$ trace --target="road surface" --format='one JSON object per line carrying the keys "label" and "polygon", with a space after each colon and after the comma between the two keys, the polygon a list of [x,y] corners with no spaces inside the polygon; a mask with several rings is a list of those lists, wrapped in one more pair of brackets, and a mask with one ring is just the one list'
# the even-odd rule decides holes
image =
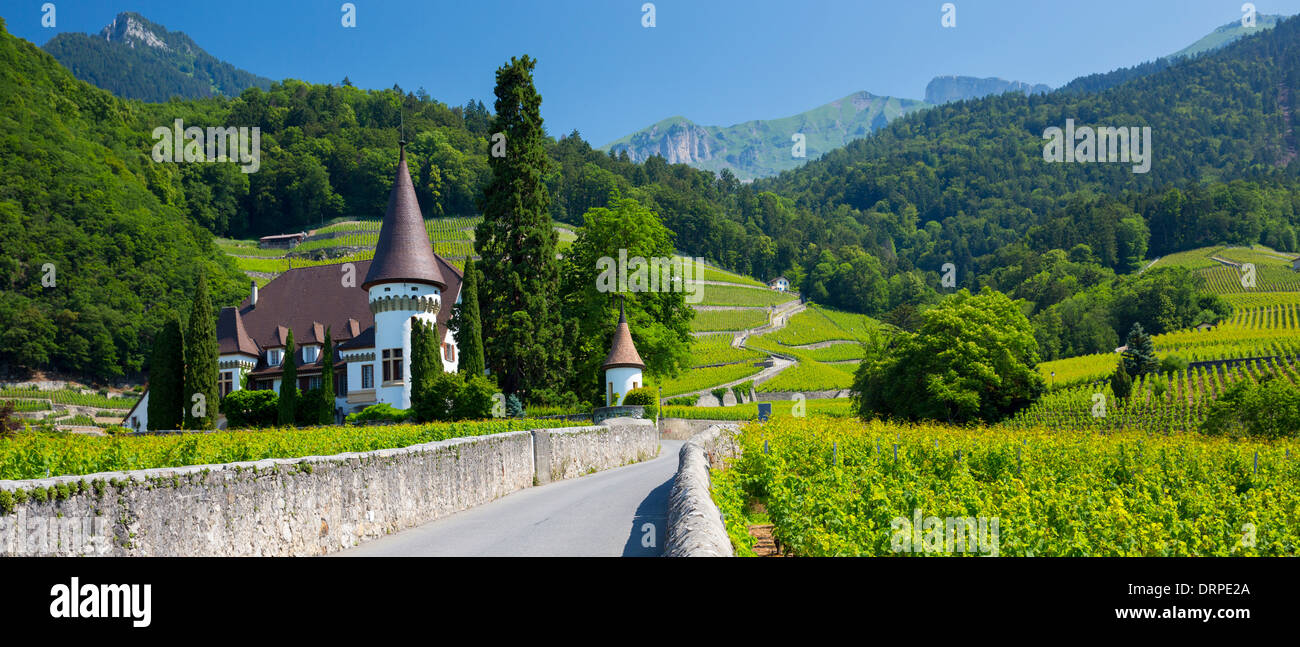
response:
{"label": "road surface", "polygon": [[362,544],[335,555],[345,556],[660,556],[665,536],[668,494],[678,465],[678,454],[683,441],[662,440],[660,454],[651,460],[515,492],[497,500],[423,525]]}

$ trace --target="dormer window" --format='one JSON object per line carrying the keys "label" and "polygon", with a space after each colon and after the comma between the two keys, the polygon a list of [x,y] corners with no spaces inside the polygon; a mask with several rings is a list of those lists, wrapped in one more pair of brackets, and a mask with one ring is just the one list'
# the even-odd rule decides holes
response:
{"label": "dormer window", "polygon": [[270,366],[277,366],[281,365],[283,357],[283,350],[278,349],[268,350],[267,361]]}
{"label": "dormer window", "polygon": [[319,358],[320,352],[320,346],[303,346],[304,363],[310,363],[314,362]]}

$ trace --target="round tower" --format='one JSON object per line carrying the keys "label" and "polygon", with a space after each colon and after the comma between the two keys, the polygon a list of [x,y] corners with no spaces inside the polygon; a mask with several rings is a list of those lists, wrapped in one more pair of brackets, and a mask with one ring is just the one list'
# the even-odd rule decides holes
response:
{"label": "round tower", "polygon": [[642,372],[645,366],[634,345],[626,319],[621,299],[620,301],[620,317],[609,352],[602,366],[605,373],[606,406],[617,406],[622,404],[625,397],[630,390],[644,386]]}
{"label": "round tower", "polygon": [[431,246],[409,174],[404,147],[406,142],[402,140],[399,163],[379,235],[374,257],[361,287],[368,292],[370,310],[375,320],[375,381],[376,401],[404,409],[410,407],[411,318],[417,317],[436,324],[436,316],[441,307],[441,296],[446,284]]}

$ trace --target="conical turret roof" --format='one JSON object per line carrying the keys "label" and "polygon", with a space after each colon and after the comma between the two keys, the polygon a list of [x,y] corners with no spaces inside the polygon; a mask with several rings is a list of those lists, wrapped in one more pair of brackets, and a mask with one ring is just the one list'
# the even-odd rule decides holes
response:
{"label": "conical turret roof", "polygon": [[402,142],[399,162],[376,247],[375,254],[362,286],[365,290],[375,284],[387,282],[413,282],[431,284],[445,290],[446,284],[431,246],[409,174],[404,147],[406,142]]}
{"label": "conical turret roof", "polygon": [[626,367],[644,369],[645,366],[634,345],[623,309],[622,301],[620,299],[620,319],[614,335],[610,351],[602,366],[603,371],[613,368]]}

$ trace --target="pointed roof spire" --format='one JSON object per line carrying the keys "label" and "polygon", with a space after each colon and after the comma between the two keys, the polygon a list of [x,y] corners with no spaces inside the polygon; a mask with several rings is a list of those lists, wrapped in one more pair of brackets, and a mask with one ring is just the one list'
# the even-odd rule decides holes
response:
{"label": "pointed roof spire", "polygon": [[626,319],[624,310],[622,297],[620,295],[620,319],[613,338],[610,351],[602,366],[603,371],[613,368],[626,367],[644,369],[645,366],[634,345]]}
{"label": "pointed roof spire", "polygon": [[411,282],[431,284],[443,289],[447,287],[430,243],[408,170],[404,140],[400,148],[400,158],[372,262],[362,285],[363,290],[375,284],[387,282]]}

